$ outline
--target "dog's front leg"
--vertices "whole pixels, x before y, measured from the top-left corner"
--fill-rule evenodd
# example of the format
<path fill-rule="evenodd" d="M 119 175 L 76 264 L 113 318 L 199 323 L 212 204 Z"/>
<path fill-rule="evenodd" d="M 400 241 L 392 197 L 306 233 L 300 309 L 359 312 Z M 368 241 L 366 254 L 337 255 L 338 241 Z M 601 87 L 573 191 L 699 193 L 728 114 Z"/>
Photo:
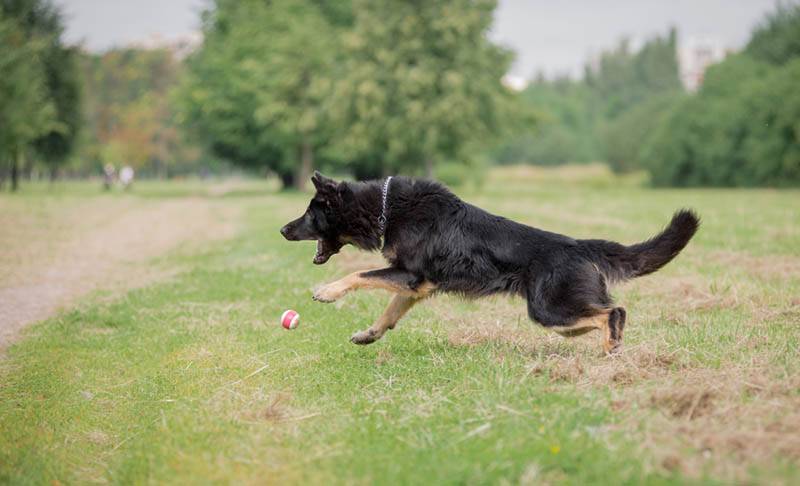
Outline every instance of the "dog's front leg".
<path fill-rule="evenodd" d="M 387 330 L 394 328 L 396 324 L 407 312 L 413 306 L 425 297 L 418 297 L 396 294 L 382 314 L 370 328 L 356 333 L 351 337 L 351 341 L 355 344 L 364 345 L 370 344 L 381 338 Z"/>
<path fill-rule="evenodd" d="M 313 299 L 322 302 L 334 302 L 353 289 L 384 289 L 398 294 L 415 297 L 425 296 L 436 289 L 434 285 L 421 279 L 412 273 L 405 270 L 390 267 L 382 269 L 356 272 L 334 282 L 324 285 L 316 290 L 313 295 Z"/>

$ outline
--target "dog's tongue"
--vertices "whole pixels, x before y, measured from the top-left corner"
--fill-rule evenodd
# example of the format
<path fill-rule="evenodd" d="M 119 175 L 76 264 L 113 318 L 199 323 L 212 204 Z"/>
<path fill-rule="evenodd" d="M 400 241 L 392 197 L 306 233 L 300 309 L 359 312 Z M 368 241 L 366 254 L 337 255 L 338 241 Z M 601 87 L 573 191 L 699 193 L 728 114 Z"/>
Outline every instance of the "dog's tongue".
<path fill-rule="evenodd" d="M 312 263 L 319 265 L 326 263 L 331 256 L 339 251 L 342 245 L 332 245 L 325 240 L 317 240 L 317 247 L 315 256 Z"/>

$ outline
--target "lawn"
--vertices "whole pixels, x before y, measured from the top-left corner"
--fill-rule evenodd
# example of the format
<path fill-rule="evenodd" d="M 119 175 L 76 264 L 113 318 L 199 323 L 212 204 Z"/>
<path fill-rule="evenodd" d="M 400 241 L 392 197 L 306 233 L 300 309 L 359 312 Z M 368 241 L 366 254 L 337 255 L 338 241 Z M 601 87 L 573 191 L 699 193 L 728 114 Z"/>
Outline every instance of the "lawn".
<path fill-rule="evenodd" d="M 456 190 L 468 201 L 513 219 L 578 237 L 604 237 L 632 244 L 659 231 L 677 207 L 694 207 L 704 220 L 700 231 L 684 253 L 662 271 L 615 288 L 615 297 L 628 311 L 624 351 L 616 357 L 602 356 L 598 334 L 566 340 L 528 321 L 523 302 L 501 297 L 473 303 L 443 296 L 416 307 L 386 338 L 366 348 L 350 344 L 349 336 L 375 319 L 390 298 L 383 292 L 353 293 L 334 305 L 312 302 L 311 288 L 351 271 L 380 264 L 378 257 L 347 249 L 320 268 L 312 264 L 314 244 L 284 242 L 277 229 L 304 209 L 308 194 L 283 194 L 249 183 L 246 190 L 208 191 L 199 182 L 141 185 L 128 198 L 144 201 L 162 198 L 222 199 L 242 216 L 235 235 L 197 247 L 172 249 L 151 262 L 174 270 L 142 287 L 115 296 L 95 292 L 70 309 L 32 326 L 0 359 L 0 482 L 17 484 L 102 483 L 352 483 L 409 484 L 432 483 L 727 483 L 798 484 L 800 471 L 800 192 L 765 190 L 652 190 L 596 169 L 546 171 L 514 168 L 492 171 L 482 184 Z M 21 219 L 28 204 L 42 211 L 104 198 L 84 184 L 70 184 L 53 193 L 36 186 L 17 196 L 0 195 L 0 208 L 16 208 Z M 286 308 L 298 309 L 302 321 L 295 331 L 282 330 L 277 319 Z M 25 245 L 6 233 L 3 245 Z M 13 218 L 7 215 L 4 231 L 13 232 Z"/>

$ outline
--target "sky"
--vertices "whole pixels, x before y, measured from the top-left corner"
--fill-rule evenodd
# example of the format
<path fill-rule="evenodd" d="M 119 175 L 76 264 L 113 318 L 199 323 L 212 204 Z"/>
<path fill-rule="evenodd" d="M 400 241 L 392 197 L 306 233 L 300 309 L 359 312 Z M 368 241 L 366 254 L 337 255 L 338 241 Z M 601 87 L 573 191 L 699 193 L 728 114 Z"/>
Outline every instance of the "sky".
<path fill-rule="evenodd" d="M 517 57 L 510 75 L 528 79 L 541 70 L 547 75 L 580 75 L 585 61 L 602 50 L 613 47 L 621 38 L 628 37 L 636 43 L 666 32 L 671 25 L 677 27 L 681 39 L 701 38 L 715 41 L 729 48 L 740 48 L 746 41 L 752 28 L 775 6 L 774 0 L 500 0 L 490 38 L 516 51 Z M 200 13 L 209 0 L 53 0 L 62 7 L 67 19 L 67 41 L 84 44 L 89 50 L 102 50 L 144 40 L 155 35 L 165 39 L 184 37 L 198 30 L 200 25 Z"/>

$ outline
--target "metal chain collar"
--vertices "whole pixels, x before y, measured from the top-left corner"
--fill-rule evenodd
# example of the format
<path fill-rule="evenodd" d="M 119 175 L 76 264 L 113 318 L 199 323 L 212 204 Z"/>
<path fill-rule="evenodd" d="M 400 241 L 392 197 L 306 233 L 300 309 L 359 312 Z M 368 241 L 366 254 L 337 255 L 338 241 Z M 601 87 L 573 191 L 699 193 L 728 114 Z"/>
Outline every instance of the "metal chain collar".
<path fill-rule="evenodd" d="M 392 176 L 388 176 L 384 182 L 382 189 L 382 210 L 381 214 L 378 219 L 379 231 L 379 235 L 383 236 L 385 228 L 386 220 L 387 220 L 386 215 L 387 200 L 388 194 L 389 186 Z"/>

